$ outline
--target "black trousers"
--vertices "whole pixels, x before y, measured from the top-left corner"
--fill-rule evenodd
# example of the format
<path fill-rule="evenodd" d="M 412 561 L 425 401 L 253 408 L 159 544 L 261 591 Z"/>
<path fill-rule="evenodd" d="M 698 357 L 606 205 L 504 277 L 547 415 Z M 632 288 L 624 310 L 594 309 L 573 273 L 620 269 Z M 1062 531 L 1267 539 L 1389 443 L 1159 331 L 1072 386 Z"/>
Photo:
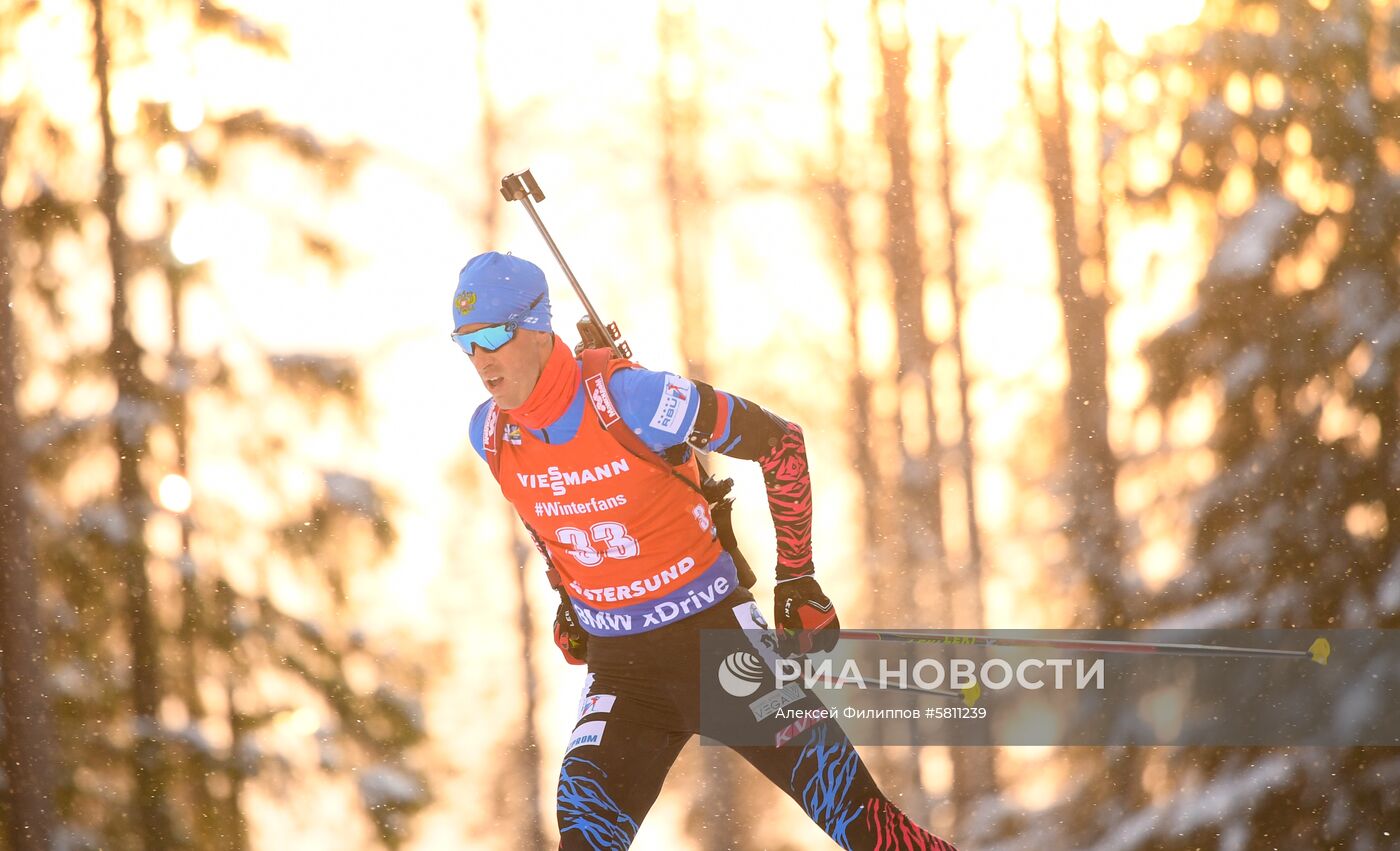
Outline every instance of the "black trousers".
<path fill-rule="evenodd" d="M 558 779 L 557 814 L 562 849 L 624 849 L 629 847 L 680 750 L 699 729 L 700 631 L 706 629 L 741 628 L 764 624 L 750 593 L 740 588 L 723 602 L 702 613 L 641 635 L 591 638 L 588 651 L 589 676 Z M 765 745 L 733 747 L 735 751 L 793 799 L 842 849 L 922 849 L 954 851 L 954 847 L 917 826 L 883 794 L 839 725 L 827 719 L 806 727 L 775 714 L 755 720 Z M 806 694 L 789 709 L 820 708 L 816 698 Z"/>

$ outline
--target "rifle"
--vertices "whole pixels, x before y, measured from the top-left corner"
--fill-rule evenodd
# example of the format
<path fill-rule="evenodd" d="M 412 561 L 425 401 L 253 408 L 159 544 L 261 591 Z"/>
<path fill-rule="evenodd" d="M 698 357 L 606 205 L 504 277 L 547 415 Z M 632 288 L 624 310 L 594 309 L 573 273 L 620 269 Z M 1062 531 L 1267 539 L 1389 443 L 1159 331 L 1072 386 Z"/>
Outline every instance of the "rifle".
<path fill-rule="evenodd" d="M 631 350 L 615 322 L 605 323 L 578 281 L 544 224 L 535 207 L 535 203 L 544 201 L 545 195 L 528 169 L 518 173 L 509 174 L 502 178 L 500 190 L 504 200 L 521 202 L 561 268 L 586 311 L 576 325 L 580 335 L 580 342 L 575 348 L 575 356 L 590 348 L 610 348 L 616 357 L 631 358 Z M 721 545 L 734 561 L 740 583 L 748 589 L 756 583 L 756 576 L 740 551 L 732 527 L 733 498 L 728 495 L 733 486 L 733 479 L 718 480 L 707 472 L 697 455 L 696 460 L 701 480 L 701 492 L 708 503 Z"/>

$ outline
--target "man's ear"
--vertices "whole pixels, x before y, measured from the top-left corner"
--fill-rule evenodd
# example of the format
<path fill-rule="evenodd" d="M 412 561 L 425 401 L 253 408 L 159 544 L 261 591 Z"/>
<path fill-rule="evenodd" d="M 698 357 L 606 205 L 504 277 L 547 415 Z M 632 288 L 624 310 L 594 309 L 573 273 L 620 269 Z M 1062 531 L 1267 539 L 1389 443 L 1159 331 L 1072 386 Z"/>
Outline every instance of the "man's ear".
<path fill-rule="evenodd" d="M 527 335 L 535 349 L 542 359 L 547 359 L 550 355 L 554 347 L 554 333 L 546 331 L 534 331 L 521 329 Z"/>

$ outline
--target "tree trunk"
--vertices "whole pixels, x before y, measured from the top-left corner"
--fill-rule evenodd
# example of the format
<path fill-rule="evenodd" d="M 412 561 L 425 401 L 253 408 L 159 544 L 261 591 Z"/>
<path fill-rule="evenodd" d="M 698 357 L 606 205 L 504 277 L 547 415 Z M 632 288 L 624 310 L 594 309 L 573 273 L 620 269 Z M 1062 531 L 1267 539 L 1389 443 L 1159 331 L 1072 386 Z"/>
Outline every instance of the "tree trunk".
<path fill-rule="evenodd" d="M 521 797 L 520 812 L 511 815 L 519 820 L 515 835 L 521 837 L 521 847 L 544 850 L 549 844 L 541 815 L 543 793 L 540 782 L 542 768 L 537 723 L 539 686 L 534 667 L 534 618 L 529 603 L 528 589 L 531 572 L 527 568 L 533 548 L 510 509 L 506 512 L 512 531 L 512 550 L 517 567 L 517 627 L 522 656 L 521 685 L 524 697 L 523 721 L 519 737 L 509 756 L 510 766 L 504 773 L 518 778 Z M 469 8 L 476 40 L 476 66 L 477 100 L 480 110 L 480 169 L 487 186 L 494 186 L 501 176 L 497 162 L 502 142 L 502 122 L 492 95 L 484 45 L 489 41 L 489 25 L 485 0 L 471 0 Z M 491 191 L 478 214 L 484 246 L 495 247 L 499 239 L 499 199 Z M 538 573 L 532 573 L 536 581 L 542 578 Z"/>
<path fill-rule="evenodd" d="M 541 798 L 539 746 L 535 730 L 539 688 L 534 669 L 534 632 L 533 619 L 529 603 L 527 567 L 530 554 L 534 549 L 517 523 L 513 523 L 512 546 L 517 566 L 518 619 L 517 624 L 521 649 L 522 686 L 524 693 L 524 724 L 514 757 L 520 782 L 520 790 L 523 797 L 520 830 L 521 848 L 547 849 L 548 842 L 541 816 Z"/>
<path fill-rule="evenodd" d="M 840 88 L 842 80 L 835 59 L 836 36 L 829 19 L 824 26 L 830 75 L 825 97 L 832 158 L 831 172 L 817 189 L 825 208 L 834 242 L 835 258 L 847 314 L 847 325 L 851 348 L 848 388 L 850 403 L 850 454 L 862 497 L 861 523 L 858 532 L 857 553 L 867 553 L 880 538 L 881 503 L 884 487 L 872 448 L 871 405 L 871 382 L 862 369 L 863 355 L 859 324 L 862 305 L 856 272 L 855 230 L 851 208 L 853 191 L 847 182 L 848 144 L 840 115 Z"/>
<path fill-rule="evenodd" d="M 497 160 L 502 142 L 502 123 L 492 94 L 486 50 L 489 36 L 489 22 L 487 16 L 486 0 L 471 0 L 469 8 L 476 44 L 475 54 L 476 64 L 477 102 L 480 109 L 481 152 L 479 164 L 487 186 L 495 186 L 501 177 Z M 499 237 L 499 199 L 496 191 L 490 191 L 479 212 L 483 243 L 493 249 Z"/>
<path fill-rule="evenodd" d="M 10 216 L 0 207 L 0 676 L 3 728 L 0 732 L 0 766 L 5 778 L 3 803 L 9 846 L 16 851 L 50 848 L 54 829 L 54 741 L 48 697 L 43 625 L 38 606 L 39 585 L 28 525 L 27 478 L 17 399 L 19 343 L 13 309 Z M 8 151 L 15 119 L 0 115 L 0 184 L 8 166 Z"/>
<path fill-rule="evenodd" d="M 124 534 L 114 544 L 116 563 L 125 586 L 129 648 L 132 670 L 131 687 L 135 720 L 133 766 L 137 812 L 143 844 L 148 849 L 167 849 L 173 844 L 166 806 L 166 771 L 158 716 L 160 696 L 158 652 L 146 564 L 148 555 L 143 534 L 150 507 L 140 472 L 148 415 L 152 407 L 140 366 L 141 352 L 128 327 L 127 306 L 128 265 L 127 242 L 117 214 L 123 184 L 114 162 L 115 137 L 110 114 L 109 51 L 104 26 L 104 0 L 93 0 L 94 74 L 98 84 L 103 170 L 97 201 L 108 228 L 107 246 L 113 279 L 113 297 L 110 320 L 111 338 L 105 359 L 117 385 L 117 399 L 113 415 L 113 440 L 118 459 L 118 508 L 124 519 Z"/>
<path fill-rule="evenodd" d="M 973 422 L 969 404 L 969 380 L 961 330 L 963 302 L 958 247 L 960 217 L 953 199 L 952 182 L 957 167 L 950 130 L 948 93 L 951 79 L 951 48 L 947 39 L 940 33 L 937 40 L 938 71 L 937 75 L 939 137 L 942 144 L 942 160 L 938 175 L 938 191 L 947 224 L 946 235 L 947 273 L 952 311 L 952 346 L 957 360 L 959 405 L 961 415 L 960 464 L 964 487 L 968 545 L 967 560 L 957 585 L 955 601 L 966 604 L 966 609 L 953 613 L 958 625 L 978 630 L 985 627 L 982 597 L 982 551 L 976 505 Z M 985 726 L 970 727 L 975 738 L 964 738 L 963 746 L 950 748 L 955 827 L 966 825 L 979 798 L 996 794 L 996 753 L 987 739 Z"/>
<path fill-rule="evenodd" d="M 668 228 L 671 284 L 677 308 L 677 335 L 681 358 L 690 378 L 709 382 L 712 378 L 708 358 L 709 322 L 703 258 L 703 243 L 709 203 L 700 153 L 703 121 L 696 82 L 683 90 L 675 72 L 675 63 L 687 63 L 698 70 L 701 61 L 695 34 L 697 28 L 694 8 L 667 1 L 658 10 L 658 41 L 659 51 L 658 98 L 661 138 L 660 178 Z M 699 804 L 688 825 L 702 850 L 713 851 L 737 847 L 741 837 L 751 835 L 753 827 L 749 812 L 740 808 L 742 777 L 735 772 L 737 758 L 725 748 L 701 747 L 698 754 Z M 714 817 L 725 819 L 726 830 L 714 830 Z"/>
<path fill-rule="evenodd" d="M 230 733 L 229 761 L 227 770 L 229 781 L 227 793 L 221 809 L 222 846 L 230 851 L 244 851 L 250 846 L 246 822 L 241 813 L 241 803 L 250 773 L 251 764 L 250 752 L 257 747 L 252 740 L 252 725 L 248 716 L 240 710 L 239 688 L 249 679 L 249 668 L 237 647 L 238 636 L 233 632 L 233 626 L 238 620 L 235 591 L 225 582 L 221 580 L 215 582 L 214 606 L 220 617 L 223 631 L 220 638 L 229 666 L 224 683 L 227 717 Z"/>
<path fill-rule="evenodd" d="M 205 639 L 207 632 L 200 576 L 191 552 L 190 539 L 193 526 L 190 507 L 176 511 L 180 524 L 179 550 L 175 557 L 180 584 L 181 617 L 178 629 L 179 664 L 173 668 L 178 678 L 177 692 L 188 713 L 190 726 L 200 729 L 208 714 L 200 690 L 203 654 L 209 651 Z M 193 360 L 184 352 L 181 311 L 184 283 L 177 275 L 168 279 L 171 332 L 171 346 L 168 364 L 170 375 L 167 415 L 176 446 L 175 473 L 189 481 L 190 396 L 193 391 Z M 201 748 L 191 748 L 184 755 L 182 771 L 194 811 L 192 826 L 194 843 L 201 848 L 216 848 L 222 839 L 221 818 L 242 819 L 241 806 L 235 805 L 230 812 L 221 814 L 209 782 L 225 768 Z"/>
<path fill-rule="evenodd" d="M 908 105 L 909 34 L 902 20 L 903 0 L 890 3 L 901 17 L 898 26 L 882 26 L 879 11 L 881 0 L 872 0 L 871 17 L 878 34 L 884 101 L 880 122 L 890 166 L 890 183 L 885 197 L 886 227 L 884 250 L 892 278 L 896 336 L 896 382 L 899 404 L 896 426 L 900 456 L 898 479 L 899 507 L 903 518 L 898 567 L 880 587 L 880 593 L 901 605 L 900 618 L 921 624 L 930 618 L 941 621 L 946 617 L 945 547 L 942 530 L 941 476 L 932 367 L 933 349 L 924 317 L 924 271 L 916 207 Z M 899 787 L 924 799 L 917 748 L 909 748 L 899 766 Z M 933 580 L 939 612 L 920 612 L 917 607 L 917 590 L 920 580 Z M 927 432 L 923 448 L 915 445 L 915 433 Z"/>
<path fill-rule="evenodd" d="M 1058 283 L 1069 372 L 1064 402 L 1067 421 L 1071 512 L 1068 527 L 1071 546 L 1088 578 L 1098 621 L 1091 626 L 1127 627 L 1128 618 L 1122 578 L 1121 529 L 1114 491 L 1119 468 L 1108 439 L 1107 346 L 1106 334 L 1107 300 L 1104 293 L 1089 295 L 1083 285 L 1082 272 L 1084 265 L 1074 189 L 1069 130 L 1070 114 L 1065 90 L 1061 24 L 1056 20 L 1053 44 L 1055 75 L 1054 112 L 1040 112 L 1040 137 L 1045 168 L 1045 184 L 1051 205 L 1057 258 Z"/>
<path fill-rule="evenodd" d="M 1024 81 L 1029 102 L 1035 107 L 1044 166 L 1044 181 L 1051 209 L 1057 260 L 1058 283 L 1069 375 L 1063 402 L 1067 432 L 1071 510 L 1067 526 L 1071 550 L 1088 580 L 1093 619 L 1088 626 L 1123 628 L 1130 624 L 1123 574 L 1121 523 L 1114 494 L 1119 467 L 1108 440 L 1107 343 L 1107 293 L 1087 294 L 1083 282 L 1084 259 L 1074 184 L 1069 126 L 1072 118 L 1067 99 L 1062 45 L 1063 29 L 1057 4 L 1051 54 L 1055 76 L 1052 109 L 1040 108 L 1027 62 Z M 1107 785 L 1117 806 L 1129 812 L 1143 802 L 1139 755 L 1131 749 L 1116 748 L 1105 751 Z M 1102 246 L 1105 272 L 1107 252 Z"/>
<path fill-rule="evenodd" d="M 671 283 L 676 302 L 679 345 L 689 378 L 708 380 L 709 372 L 706 350 L 708 338 L 708 306 L 704 288 L 703 260 L 700 245 L 708 203 L 699 151 L 702 120 L 695 87 L 681 92 L 671 66 L 680 60 L 698 66 L 698 50 L 693 39 L 695 23 L 693 9 L 681 14 L 663 3 L 658 15 L 658 42 L 661 54 L 657 97 L 660 109 L 661 153 L 660 173 L 668 230 Z"/>

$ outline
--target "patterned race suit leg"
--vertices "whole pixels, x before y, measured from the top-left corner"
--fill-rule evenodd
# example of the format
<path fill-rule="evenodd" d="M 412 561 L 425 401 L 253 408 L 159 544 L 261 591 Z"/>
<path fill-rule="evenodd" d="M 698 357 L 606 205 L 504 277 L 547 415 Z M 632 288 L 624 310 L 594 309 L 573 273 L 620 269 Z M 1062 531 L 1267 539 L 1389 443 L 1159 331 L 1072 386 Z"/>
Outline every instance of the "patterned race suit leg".
<path fill-rule="evenodd" d="M 562 849 L 628 849 L 680 750 L 699 728 L 700 630 L 741 627 L 738 613 L 753 610 L 752 596 L 742 589 L 711 610 L 642 635 L 591 639 L 589 654 L 589 674 L 560 771 L 557 814 Z M 918 826 L 883 794 L 839 725 L 827 720 L 801 732 L 782 746 L 746 746 L 733 749 L 788 795 L 841 849 L 955 851 L 954 847 Z"/>

